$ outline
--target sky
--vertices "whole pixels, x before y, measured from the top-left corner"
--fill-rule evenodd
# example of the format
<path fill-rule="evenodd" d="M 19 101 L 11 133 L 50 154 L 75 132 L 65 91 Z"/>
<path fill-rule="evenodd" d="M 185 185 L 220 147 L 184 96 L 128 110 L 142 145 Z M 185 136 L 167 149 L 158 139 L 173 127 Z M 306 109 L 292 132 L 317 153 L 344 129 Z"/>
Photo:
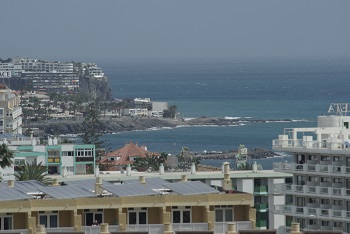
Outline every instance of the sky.
<path fill-rule="evenodd" d="M 0 1 L 0 31 L 0 58 L 16 57 L 14 56 L 59 60 L 145 58 L 170 58 L 281 57 L 324 57 L 331 56 L 350 57 L 350 1 L 346 0 L 222 0 L 215 1 L 209 0 L 123 0 L 56 0 L 52 1 L 42 0 L 21 1 L 12 0 L 10 1 Z"/>

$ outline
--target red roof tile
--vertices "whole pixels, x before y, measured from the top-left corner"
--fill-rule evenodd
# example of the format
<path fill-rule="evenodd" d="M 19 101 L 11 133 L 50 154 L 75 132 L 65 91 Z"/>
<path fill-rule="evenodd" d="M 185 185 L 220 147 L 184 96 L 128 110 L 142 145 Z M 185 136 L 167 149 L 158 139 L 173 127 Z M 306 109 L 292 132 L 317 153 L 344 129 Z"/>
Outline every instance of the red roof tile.
<path fill-rule="evenodd" d="M 152 154 L 152 153 L 143 148 L 136 145 L 131 142 L 130 142 L 123 147 L 114 151 L 107 153 L 104 158 L 100 161 L 101 164 L 105 164 L 122 165 L 132 164 L 133 162 L 134 161 L 130 161 L 130 157 L 146 157 L 147 153 L 148 155 Z M 108 159 L 112 157 L 118 157 L 120 158 L 116 161 L 111 161 Z"/>

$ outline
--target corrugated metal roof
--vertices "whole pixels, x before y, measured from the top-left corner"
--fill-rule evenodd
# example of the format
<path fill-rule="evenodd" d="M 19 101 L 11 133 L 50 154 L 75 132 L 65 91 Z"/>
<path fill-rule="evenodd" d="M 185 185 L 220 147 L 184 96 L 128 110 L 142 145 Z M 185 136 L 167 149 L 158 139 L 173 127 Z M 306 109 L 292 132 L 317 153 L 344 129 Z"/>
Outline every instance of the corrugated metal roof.
<path fill-rule="evenodd" d="M 191 181 L 193 182 L 188 182 L 170 183 L 164 184 L 164 186 L 170 189 L 174 192 L 183 195 L 187 195 L 202 194 L 206 194 L 219 193 L 219 191 L 215 189 L 210 186 L 199 181 Z"/>
<path fill-rule="evenodd" d="M 82 187 L 78 186 L 56 186 L 54 187 L 47 187 L 39 188 L 38 190 L 49 196 L 53 198 L 60 199 L 76 198 L 87 197 L 95 197 L 96 195 L 90 191 L 86 190 L 88 189 L 83 189 Z"/>
<path fill-rule="evenodd" d="M 34 180 L 28 180 L 26 181 L 14 181 L 14 188 L 24 193 L 37 192 L 38 190 L 38 188 L 47 187 L 46 185 L 38 181 Z M 2 188 L 8 187 L 8 183 L 6 182 L 2 182 L 0 185 L 0 187 L 4 187 Z"/>
<path fill-rule="evenodd" d="M 0 201 L 4 201 L 19 200 L 30 199 L 33 197 L 25 193 L 20 191 L 13 187 L 9 188 L 2 187 L 1 189 L 0 187 Z"/>
<path fill-rule="evenodd" d="M 150 188 L 155 189 L 166 188 L 162 185 L 169 182 L 161 178 L 157 177 L 152 177 L 154 178 L 145 178 L 145 185 Z M 132 179 L 130 180 L 124 181 L 124 183 L 129 184 L 134 184 L 139 183 L 139 179 Z"/>
<path fill-rule="evenodd" d="M 70 181 L 66 181 L 61 185 L 74 186 L 78 186 L 85 189 L 90 191 L 94 191 L 95 189 L 96 179 L 86 179 L 84 180 Z M 103 180 L 102 179 L 102 183 L 107 185 L 111 185 L 113 184 L 107 181 Z"/>
<path fill-rule="evenodd" d="M 118 197 L 137 196 L 155 195 L 159 195 L 159 193 L 153 190 L 144 184 L 136 183 L 131 183 L 133 184 L 129 184 L 109 185 L 102 185 L 102 188 Z"/>

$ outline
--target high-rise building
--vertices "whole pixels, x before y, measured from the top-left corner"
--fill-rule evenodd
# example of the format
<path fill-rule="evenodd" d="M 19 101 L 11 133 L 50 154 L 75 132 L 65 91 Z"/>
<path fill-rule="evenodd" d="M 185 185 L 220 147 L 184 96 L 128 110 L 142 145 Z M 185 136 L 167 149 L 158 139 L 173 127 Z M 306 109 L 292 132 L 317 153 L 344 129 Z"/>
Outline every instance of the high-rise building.
<path fill-rule="evenodd" d="M 324 115 L 318 116 L 317 127 L 285 129 L 283 134 L 273 141 L 272 149 L 292 153 L 292 162 L 274 163 L 274 170 L 280 172 L 288 172 L 293 174 L 293 182 L 289 184 L 282 184 L 275 186 L 275 190 L 285 193 L 286 205 L 275 206 L 275 213 L 286 215 L 286 223 L 296 222 L 300 223 L 301 228 L 305 230 L 340 230 L 346 233 L 350 233 L 350 131 L 349 127 L 350 119 L 346 114 L 350 112 L 350 103 L 332 103 L 329 108 L 329 115 Z"/>
<path fill-rule="evenodd" d="M 18 134 L 22 134 L 22 109 L 20 105 L 20 97 L 15 95 L 6 85 L 2 84 L 0 84 L 0 134 L 7 133 Z"/>

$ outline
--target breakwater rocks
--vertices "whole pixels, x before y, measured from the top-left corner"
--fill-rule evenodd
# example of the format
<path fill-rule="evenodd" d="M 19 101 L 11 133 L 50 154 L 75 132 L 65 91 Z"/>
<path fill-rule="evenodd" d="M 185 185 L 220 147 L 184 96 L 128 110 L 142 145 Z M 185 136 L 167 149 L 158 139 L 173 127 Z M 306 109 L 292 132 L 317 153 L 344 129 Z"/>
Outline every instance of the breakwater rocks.
<path fill-rule="evenodd" d="M 125 117 L 119 118 L 101 117 L 99 125 L 98 123 L 95 127 L 99 132 L 108 133 L 113 133 L 138 130 L 145 130 L 155 128 L 172 128 L 180 126 L 228 126 L 250 123 L 278 122 L 277 121 L 291 122 L 294 121 L 289 119 L 277 120 L 263 120 L 248 118 L 230 118 L 232 119 L 213 117 L 203 117 L 185 120 L 186 119 L 175 119 L 177 120 L 151 117 Z M 24 128 L 37 128 L 41 133 L 53 135 L 68 134 L 78 134 L 84 132 L 82 119 L 78 120 L 53 120 L 33 122 L 28 123 Z"/>
<path fill-rule="evenodd" d="M 210 152 L 205 154 L 201 153 L 197 153 L 193 156 L 202 159 L 200 160 L 215 159 L 223 160 L 228 159 L 234 159 L 238 152 L 236 151 L 230 151 L 228 152 L 219 152 L 221 153 L 214 152 Z M 262 148 L 253 148 L 247 150 L 247 158 L 252 159 L 258 159 L 269 158 L 277 156 L 280 156 L 276 152 Z"/>

